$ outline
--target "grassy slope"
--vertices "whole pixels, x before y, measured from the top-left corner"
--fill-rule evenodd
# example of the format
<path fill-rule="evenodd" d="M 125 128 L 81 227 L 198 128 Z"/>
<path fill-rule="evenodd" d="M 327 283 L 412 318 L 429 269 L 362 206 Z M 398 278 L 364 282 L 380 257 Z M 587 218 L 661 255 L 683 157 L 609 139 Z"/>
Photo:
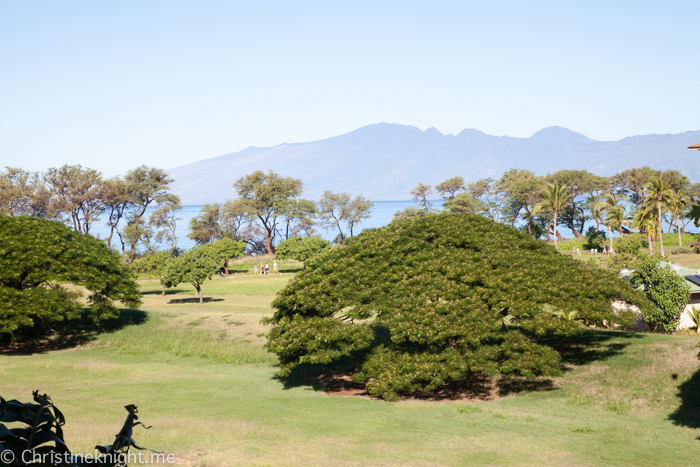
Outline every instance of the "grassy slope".
<path fill-rule="evenodd" d="M 143 421 L 155 428 L 134 433 L 139 444 L 169 452 L 199 465 L 697 465 L 698 431 L 685 425 L 698 425 L 698 413 L 678 425 L 668 418 L 682 403 L 677 396 L 679 384 L 688 389 L 691 376 L 698 390 L 698 337 L 611 333 L 591 333 L 590 338 L 600 341 L 585 352 L 566 357 L 572 369 L 555 381 L 554 390 L 524 393 L 487 401 L 433 402 L 413 400 L 391 403 L 359 397 L 329 396 L 306 385 L 287 388 L 274 377 L 273 360 L 261 349 L 263 329 L 258 319 L 270 313 L 271 291 L 280 287 L 292 276 L 215 279 L 207 290 L 217 292 L 206 305 L 177 301 L 185 295 L 145 295 L 146 322 L 103 335 L 82 348 L 25 356 L 0 356 L 0 378 L 3 398 L 28 399 L 33 388 L 49 393 L 67 417 L 66 436 L 74 451 L 86 453 L 96 444 L 107 444 L 118 430 L 125 415 L 122 405 L 137 403 Z"/>

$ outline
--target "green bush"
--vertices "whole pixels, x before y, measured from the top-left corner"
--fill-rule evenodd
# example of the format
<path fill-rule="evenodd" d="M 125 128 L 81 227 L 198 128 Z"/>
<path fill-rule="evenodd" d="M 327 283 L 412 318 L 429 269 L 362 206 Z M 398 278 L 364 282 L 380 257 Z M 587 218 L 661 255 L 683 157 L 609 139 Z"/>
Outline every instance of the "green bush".
<path fill-rule="evenodd" d="M 282 259 L 291 259 L 305 263 L 310 259 L 316 256 L 325 250 L 330 249 L 332 245 L 329 241 L 317 236 L 311 236 L 305 237 L 297 236 L 293 236 L 277 244 L 275 251 L 275 257 Z"/>
<path fill-rule="evenodd" d="M 521 232 L 479 216 L 464 214 L 442 214 L 410 218 L 360 235 L 347 244 L 308 262 L 307 267 L 275 298 L 273 317 L 263 321 L 272 326 L 266 347 L 281 358 L 281 377 L 287 376 L 298 364 L 329 364 L 352 356 L 354 381 L 365 381 L 370 392 L 392 401 L 401 393 L 436 389 L 451 381 L 461 381 L 475 374 L 491 376 L 499 374 L 531 377 L 560 373 L 560 355 L 542 340 L 548 335 L 571 335 L 582 331 L 581 321 L 590 324 L 629 325 L 632 316 L 615 314 L 610 303 L 617 299 L 645 309 L 652 304 L 614 273 L 590 267 Z M 561 318 L 575 313 L 576 320 Z"/>
<path fill-rule="evenodd" d="M 594 226 L 590 226 L 586 233 L 586 241 L 583 248 L 587 250 L 594 249 L 598 249 L 600 252 L 606 244 L 606 233 L 603 231 L 598 231 Z"/>
<path fill-rule="evenodd" d="M 645 294 L 650 301 L 657 305 L 642 312 L 645 320 L 652 330 L 662 330 L 671 332 L 676 330 L 678 323 L 690 296 L 689 287 L 686 282 L 685 278 L 674 272 L 669 265 L 659 265 L 659 256 L 641 256 L 634 267 L 634 272 L 631 276 L 631 281 L 634 285 L 642 287 Z"/>

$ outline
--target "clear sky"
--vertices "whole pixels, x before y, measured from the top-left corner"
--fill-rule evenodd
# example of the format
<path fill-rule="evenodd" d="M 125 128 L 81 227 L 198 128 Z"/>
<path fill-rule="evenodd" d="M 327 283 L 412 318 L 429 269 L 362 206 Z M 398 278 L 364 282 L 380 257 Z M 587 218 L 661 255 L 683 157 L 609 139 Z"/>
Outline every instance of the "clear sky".
<path fill-rule="evenodd" d="M 700 1 L 461 1 L 457 2 L 303 1 L 37 1 L 0 0 L 0 164 L 39 170 L 68 163 L 97 168 L 110 177 L 142 164 L 168 168 L 254 146 L 310 141 L 342 134 L 371 123 L 391 122 L 454 133 L 473 127 L 490 134 L 526 137 L 546 126 L 559 125 L 600 140 L 615 140 L 636 134 L 675 133 L 700 129 Z"/>

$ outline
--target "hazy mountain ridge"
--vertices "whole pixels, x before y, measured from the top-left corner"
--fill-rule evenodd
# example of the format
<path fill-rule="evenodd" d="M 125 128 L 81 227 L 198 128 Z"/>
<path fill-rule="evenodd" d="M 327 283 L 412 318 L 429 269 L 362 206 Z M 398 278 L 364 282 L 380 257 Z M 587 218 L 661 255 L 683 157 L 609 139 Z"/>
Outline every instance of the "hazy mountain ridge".
<path fill-rule="evenodd" d="M 456 135 L 443 135 L 433 127 L 424 131 L 412 126 L 382 123 L 367 126 L 343 135 L 307 143 L 285 143 L 268 148 L 250 147 L 238 152 L 203 160 L 168 170 L 175 181 L 172 191 L 181 197 L 184 204 L 200 204 L 223 201 L 236 196 L 232 184 L 238 178 L 255 170 L 272 170 L 282 175 L 303 179 L 305 187 L 304 198 L 318 199 L 325 190 L 362 194 L 373 200 L 410 199 L 409 191 L 419 182 L 435 184 L 454 176 L 462 176 L 468 182 L 487 177 L 496 178 L 510 168 L 523 168 L 542 175 L 562 169 L 586 169 L 600 175 L 611 175 L 624 169 L 647 165 L 655 168 L 680 170 L 695 181 L 700 180 L 700 159 L 686 147 L 700 141 L 700 130 L 678 134 L 634 136 L 611 142 L 597 141 L 562 127 L 548 127 L 527 138 L 488 135 L 478 130 L 466 129 Z"/>

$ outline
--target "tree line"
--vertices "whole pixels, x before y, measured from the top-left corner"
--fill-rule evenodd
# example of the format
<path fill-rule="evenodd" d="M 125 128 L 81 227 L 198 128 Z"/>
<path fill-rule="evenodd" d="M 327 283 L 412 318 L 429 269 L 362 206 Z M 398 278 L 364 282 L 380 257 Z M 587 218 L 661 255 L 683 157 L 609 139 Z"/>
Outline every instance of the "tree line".
<path fill-rule="evenodd" d="M 556 226 L 567 227 L 577 239 L 585 235 L 585 227 L 588 222 L 595 222 L 595 232 L 605 228 L 611 238 L 614 231 L 623 236 L 634 231 L 647 235 L 650 251 L 653 251 L 653 241 L 658 238 L 661 242 L 660 249 L 663 256 L 663 223 L 668 224 L 668 231 L 676 230 L 680 236 L 692 221 L 697 227 L 700 216 L 700 183 L 692 183 L 687 176 L 675 170 L 662 171 L 644 167 L 625 170 L 611 177 L 602 177 L 583 170 L 561 170 L 542 177 L 524 169 L 511 169 L 502 175 L 500 179 L 485 178 L 468 184 L 459 176 L 448 179 L 434 187 L 421 183 L 411 191 L 416 206 L 395 213 L 394 220 L 436 212 L 428 197 L 437 192 L 444 200 L 443 210 L 454 212 L 462 212 L 483 215 L 498 223 L 506 223 L 526 231 L 537 238 L 545 236 L 556 244 L 562 237 Z"/>
<path fill-rule="evenodd" d="M 161 169 L 141 166 L 127 172 L 124 176 L 105 179 L 99 171 L 77 165 L 65 165 L 59 168 L 51 168 L 44 172 L 32 172 L 17 168 L 9 167 L 0 172 L 0 214 L 15 216 L 28 216 L 61 221 L 76 231 L 89 234 L 95 223 L 104 219 L 110 232 L 106 242 L 111 251 L 113 239 L 118 238 L 122 253 L 128 252 L 132 259 L 139 245 L 145 245 L 149 250 L 153 243 L 166 239 L 176 243 L 174 232 L 176 224 L 175 212 L 181 208 L 180 199 L 169 191 L 169 185 L 174 181 Z M 157 209 L 147 218 L 145 216 L 148 206 L 157 205 Z"/>
<path fill-rule="evenodd" d="M 10 167 L 0 172 L 0 214 L 15 216 L 28 216 L 61 221 L 76 231 L 89 234 L 96 222 L 105 221 L 110 233 L 106 239 L 108 247 L 112 250 L 112 240 L 117 239 L 123 252 L 133 261 L 138 251 L 155 253 L 163 243 L 177 256 L 179 250 L 177 241 L 178 213 L 182 208 L 179 197 L 168 191 L 173 180 L 164 170 L 142 166 L 129 171 L 122 177 L 104 178 L 100 172 L 77 165 L 64 165 L 41 173 Z M 357 225 L 371 216 L 374 203 L 360 195 L 353 198 L 347 193 L 324 192 L 319 202 L 301 198 L 303 191 L 303 181 L 290 177 L 283 177 L 273 172 L 256 171 L 238 179 L 233 184 L 238 196 L 223 203 L 205 205 L 198 216 L 191 219 L 189 237 L 199 244 L 207 244 L 223 238 L 244 242 L 249 253 L 273 253 L 277 242 L 296 236 L 308 237 L 315 235 L 317 227 L 338 232 L 337 243 L 343 243 L 347 236 L 353 236 Z M 156 207 L 147 215 L 148 207 Z"/>
<path fill-rule="evenodd" d="M 339 232 L 335 242 L 342 244 L 347 236 L 353 236 L 355 226 L 370 217 L 374 203 L 361 195 L 352 198 L 350 194 L 325 191 L 319 202 L 301 198 L 303 184 L 301 180 L 290 177 L 283 177 L 273 172 L 256 171 L 238 179 L 233 185 L 238 195 L 235 199 L 228 200 L 221 204 L 205 205 L 198 216 L 191 219 L 188 237 L 200 244 L 210 243 L 222 238 L 229 238 L 246 242 L 249 252 L 259 254 L 273 254 L 277 242 L 297 236 L 304 237 L 314 236 L 317 227 Z"/>

